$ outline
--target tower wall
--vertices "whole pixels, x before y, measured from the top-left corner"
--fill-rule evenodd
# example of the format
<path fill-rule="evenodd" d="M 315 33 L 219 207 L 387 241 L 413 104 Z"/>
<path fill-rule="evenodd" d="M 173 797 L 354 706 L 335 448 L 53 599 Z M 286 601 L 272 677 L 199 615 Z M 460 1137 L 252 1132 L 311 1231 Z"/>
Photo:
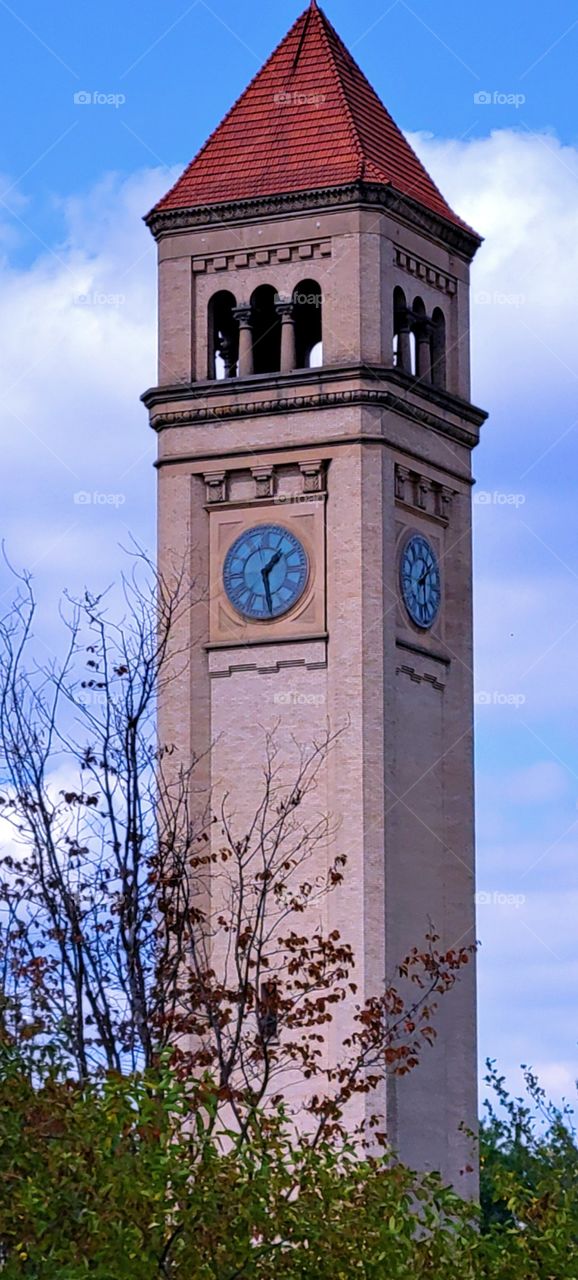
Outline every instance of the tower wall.
<path fill-rule="evenodd" d="M 184 561 L 197 601 L 180 625 L 178 643 L 186 655 L 177 678 L 162 692 L 160 733 L 186 759 L 199 756 L 196 803 L 217 807 L 225 789 L 240 826 L 249 815 L 268 731 L 275 734 L 290 774 L 297 742 L 310 743 L 327 723 L 338 735 L 311 802 L 330 817 L 335 834 L 316 855 L 321 870 L 338 851 L 348 855 L 347 883 L 325 903 L 326 921 L 354 945 L 361 997 L 375 996 L 411 947 L 422 943 L 431 922 L 446 948 L 474 943 L 473 860 L 471 534 L 471 454 L 484 415 L 469 404 L 468 265 L 465 256 L 386 211 L 346 207 L 178 231 L 160 237 L 160 386 L 145 396 L 159 440 L 159 563 L 165 574 Z M 406 1079 L 390 1079 L 377 1105 L 386 1109 L 389 1136 L 402 1158 L 419 1168 L 437 1168 L 467 1194 L 475 1192 L 475 1175 L 461 1172 L 470 1161 L 469 1141 L 458 1128 L 476 1126 L 475 987 L 473 965 L 439 1009 L 437 1044 Z M 306 277 L 318 281 L 323 299 L 323 367 L 219 381 L 207 380 L 209 361 L 207 318 L 210 297 L 224 288 L 245 304 L 259 285 L 268 284 L 285 297 Z M 266 637 L 245 625 L 237 634 L 222 601 L 222 551 L 230 528 L 265 519 L 296 522 L 310 548 L 316 574 L 310 602 L 295 623 L 279 621 Z M 437 391 L 392 367 L 394 287 L 446 315 L 447 391 Z M 410 532 L 427 534 L 442 567 L 443 604 L 431 631 L 413 625 L 399 595 L 400 548 Z M 327 1057 L 334 1062 L 352 1017 L 352 1005 L 339 1010 L 328 1034 Z"/>

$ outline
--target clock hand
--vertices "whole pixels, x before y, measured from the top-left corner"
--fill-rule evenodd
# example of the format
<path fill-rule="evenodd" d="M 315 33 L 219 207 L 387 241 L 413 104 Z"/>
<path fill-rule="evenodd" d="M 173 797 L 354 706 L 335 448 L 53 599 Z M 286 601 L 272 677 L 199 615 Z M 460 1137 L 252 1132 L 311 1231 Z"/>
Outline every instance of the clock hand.
<path fill-rule="evenodd" d="M 269 562 L 265 567 L 263 571 L 264 574 L 269 575 L 274 567 L 278 564 L 282 557 L 282 551 L 278 550 Z"/>
<path fill-rule="evenodd" d="M 273 605 L 269 581 L 270 575 L 274 567 L 278 564 L 282 557 L 282 553 L 279 549 L 274 555 L 266 566 L 261 571 L 264 584 L 266 599 L 270 614 L 273 614 Z"/>
<path fill-rule="evenodd" d="M 273 605 L 269 581 L 269 575 L 266 570 L 262 570 L 262 574 L 264 585 L 266 598 L 268 607 L 270 614 L 274 613 L 273 612 Z"/>

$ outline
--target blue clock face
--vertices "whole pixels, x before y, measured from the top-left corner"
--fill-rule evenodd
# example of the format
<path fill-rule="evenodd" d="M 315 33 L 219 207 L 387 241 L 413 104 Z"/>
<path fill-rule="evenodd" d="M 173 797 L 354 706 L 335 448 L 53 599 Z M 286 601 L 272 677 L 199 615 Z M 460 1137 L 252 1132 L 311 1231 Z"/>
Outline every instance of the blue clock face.
<path fill-rule="evenodd" d="M 423 629 L 430 629 L 438 614 L 441 602 L 441 577 L 437 557 L 429 541 L 423 535 L 412 535 L 403 548 L 400 569 L 401 587 L 404 603 L 410 617 L 417 626 Z"/>
<path fill-rule="evenodd" d="M 260 524 L 246 531 L 237 538 L 226 555 L 223 572 L 224 585 L 229 600 L 236 610 L 244 616 L 253 620 L 264 621 L 281 617 L 295 605 L 304 593 L 309 575 L 309 564 L 306 552 L 301 542 L 289 529 L 274 524 Z"/>

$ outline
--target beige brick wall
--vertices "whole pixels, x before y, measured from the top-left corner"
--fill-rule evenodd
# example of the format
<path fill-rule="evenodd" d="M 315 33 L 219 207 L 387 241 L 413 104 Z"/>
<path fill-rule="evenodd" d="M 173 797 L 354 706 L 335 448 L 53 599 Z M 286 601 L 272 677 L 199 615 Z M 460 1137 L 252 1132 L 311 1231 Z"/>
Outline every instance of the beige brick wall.
<path fill-rule="evenodd" d="M 295 766 L 296 742 L 310 742 L 327 725 L 340 732 L 312 801 L 330 816 L 337 834 L 317 856 L 319 869 L 339 850 L 349 858 L 346 885 L 331 898 L 324 918 L 355 947 L 362 995 L 374 995 L 411 946 L 422 942 L 431 919 L 447 946 L 473 942 L 472 660 L 470 508 L 470 445 L 459 404 L 435 405 L 439 429 L 418 416 L 430 407 L 424 389 L 404 393 L 416 413 L 355 404 L 355 392 L 376 383 L 357 369 L 349 380 L 331 366 L 390 363 L 393 286 L 400 282 L 409 299 L 419 292 L 429 309 L 441 304 L 449 324 L 451 387 L 464 398 L 469 395 L 468 276 L 466 264 L 439 243 L 379 212 L 347 210 L 169 235 L 161 241 L 161 381 L 185 384 L 193 368 L 202 380 L 206 370 L 206 310 L 213 291 L 228 287 L 241 302 L 264 281 L 286 294 L 305 276 L 320 281 L 324 303 L 324 367 L 302 387 L 298 373 L 278 383 L 256 378 L 253 389 L 187 387 L 152 410 L 177 416 L 159 434 L 159 555 L 165 573 L 184 558 L 197 599 L 180 628 L 176 646 L 187 654 L 174 683 L 162 694 L 160 736 L 175 743 L 183 759 L 200 754 L 196 803 L 218 805 L 225 789 L 240 829 L 250 819 L 257 781 L 262 771 L 264 733 L 275 731 L 289 779 Z M 302 483 L 299 462 L 321 458 L 327 475 L 325 604 L 327 634 L 292 640 L 279 624 L 270 644 L 208 648 L 210 611 L 209 520 L 204 472 L 223 469 L 229 473 L 228 501 L 255 503 L 251 468 L 270 462 L 293 499 Z M 389 1134 L 403 1157 L 419 1167 L 436 1167 L 466 1193 L 475 1190 L 475 1177 L 460 1174 L 471 1154 L 458 1125 L 476 1126 L 475 990 L 472 969 L 443 1005 L 438 1042 L 417 1071 L 368 1105 L 387 1110 Z M 412 627 L 398 598 L 399 537 L 410 528 L 427 533 L 441 556 L 444 590 L 443 615 L 429 634 Z M 260 410 L 270 398 L 291 400 L 315 392 L 336 395 L 336 407 Z M 334 1062 L 351 1021 L 354 1001 L 339 1010 L 328 1036 L 328 1054 Z M 192 423 L 186 418 L 201 406 L 232 411 L 250 396 L 254 411 Z M 407 496 L 396 499 L 396 465 L 413 474 Z M 437 495 L 443 487 L 452 493 L 442 519 Z M 417 505 L 421 482 L 426 506 Z"/>

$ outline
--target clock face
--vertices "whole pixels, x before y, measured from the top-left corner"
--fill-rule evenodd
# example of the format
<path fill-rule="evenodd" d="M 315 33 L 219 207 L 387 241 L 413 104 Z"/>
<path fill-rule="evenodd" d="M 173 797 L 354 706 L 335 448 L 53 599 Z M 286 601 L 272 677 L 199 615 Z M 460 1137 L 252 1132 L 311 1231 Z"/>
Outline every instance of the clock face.
<path fill-rule="evenodd" d="M 420 628 L 427 629 L 431 627 L 438 614 L 441 602 L 441 577 L 437 557 L 430 543 L 423 535 L 412 535 L 403 548 L 400 567 L 401 588 L 405 606 L 412 621 Z"/>
<path fill-rule="evenodd" d="M 223 571 L 224 587 L 229 600 L 236 610 L 244 616 L 253 620 L 264 621 L 281 617 L 295 605 L 304 593 L 309 575 L 309 564 L 306 552 L 301 542 L 290 530 L 279 525 L 261 524 L 248 529 L 235 540 L 226 556 Z"/>

